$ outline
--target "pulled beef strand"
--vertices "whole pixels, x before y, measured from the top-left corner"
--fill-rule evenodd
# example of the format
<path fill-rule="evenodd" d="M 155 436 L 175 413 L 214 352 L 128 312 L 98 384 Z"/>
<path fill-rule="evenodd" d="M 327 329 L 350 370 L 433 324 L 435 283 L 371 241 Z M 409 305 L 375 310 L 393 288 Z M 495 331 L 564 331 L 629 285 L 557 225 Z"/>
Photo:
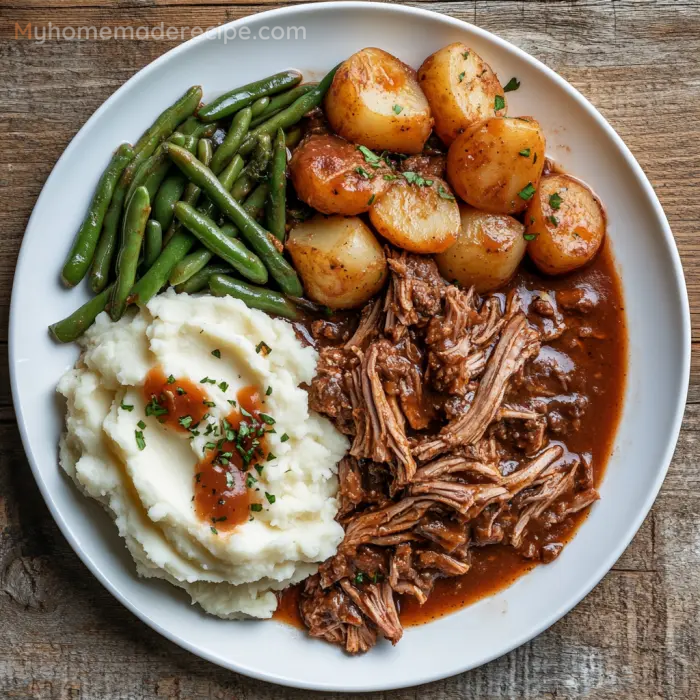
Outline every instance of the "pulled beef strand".
<path fill-rule="evenodd" d="M 592 504 L 597 498 L 589 463 L 548 437 L 551 425 L 537 385 L 528 386 L 524 369 L 538 355 L 545 336 L 529 321 L 516 295 L 480 297 L 472 290 L 465 291 L 442 280 L 433 259 L 387 248 L 391 276 L 384 297 L 374 299 L 363 309 L 357 329 L 343 344 L 321 347 L 317 375 L 309 389 L 311 408 L 328 416 L 353 442 L 349 453 L 339 464 L 339 520 L 346 532 L 336 555 L 322 564 L 318 574 L 306 580 L 300 599 L 300 614 L 311 635 L 339 645 L 351 654 L 367 652 L 381 636 L 395 645 L 402 635 L 397 596 L 411 596 L 423 605 L 438 578 L 461 576 L 470 570 L 472 548 L 496 544 L 508 545 L 527 558 L 548 562 L 558 555 L 563 545 L 541 536 L 541 531 Z M 515 385 L 521 390 L 515 398 L 508 395 Z"/>

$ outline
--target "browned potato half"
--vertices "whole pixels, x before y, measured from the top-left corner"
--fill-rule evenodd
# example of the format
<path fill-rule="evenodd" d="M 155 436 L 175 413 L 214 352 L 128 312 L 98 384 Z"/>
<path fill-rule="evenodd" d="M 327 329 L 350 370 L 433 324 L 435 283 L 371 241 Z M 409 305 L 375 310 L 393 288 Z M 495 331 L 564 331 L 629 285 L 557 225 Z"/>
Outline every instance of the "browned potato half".
<path fill-rule="evenodd" d="M 545 161 L 545 139 L 538 123 L 534 119 L 492 117 L 474 126 L 458 136 L 449 149 L 447 163 L 447 179 L 460 197 L 469 204 L 483 211 L 500 214 L 512 214 L 525 210 L 537 187 Z"/>
<path fill-rule="evenodd" d="M 435 123 L 434 128 L 441 140 L 448 146 L 468 127 L 488 117 L 505 115 L 507 107 L 504 91 L 496 75 L 474 50 L 462 43 L 453 43 L 439 50 L 427 58 L 417 72 L 419 83 L 428 100 Z"/>
<path fill-rule="evenodd" d="M 325 112 L 333 131 L 349 141 L 374 149 L 409 154 L 419 153 L 430 134 L 433 124 L 429 104 L 418 84 L 415 71 L 392 55 L 378 48 L 366 48 L 354 54 L 341 65 L 336 74 L 325 99 Z"/>
<path fill-rule="evenodd" d="M 336 136 L 325 134 L 312 136 L 298 147 L 294 152 L 290 162 L 290 177 L 299 198 L 315 209 L 326 214 L 356 215 L 368 211 L 374 198 L 390 184 L 382 176 L 390 171 L 382 161 L 380 167 L 374 167 L 368 163 L 362 152 L 354 145 Z"/>
<path fill-rule="evenodd" d="M 605 233 L 606 225 L 605 214 L 599 201 L 588 188 L 571 177 L 557 174 L 544 177 L 525 215 L 528 253 L 539 269 L 546 274 L 557 275 L 570 272 L 586 264 L 592 260 L 601 246 Z"/>
<path fill-rule="evenodd" d="M 347 309 L 361 306 L 381 289 L 387 276 L 387 263 L 383 249 L 368 226 L 360 218 L 335 216 L 327 217 L 319 215 L 298 225 L 290 232 L 286 245 L 296 268 L 302 279 L 306 295 L 314 301 L 334 309 Z"/>
<path fill-rule="evenodd" d="M 374 204 L 370 210 L 370 219 L 376 231 L 396 246 L 415 253 L 427 254 L 442 252 L 455 242 L 460 226 L 459 206 L 446 183 L 439 179 L 428 179 L 424 185 L 410 184 L 403 178 L 394 182 L 391 186 Z"/>
<path fill-rule="evenodd" d="M 455 243 L 444 252 L 434 256 L 439 270 L 444 278 L 451 282 L 456 281 L 466 287 L 474 286 L 478 292 L 487 292 L 499 288 L 511 279 L 525 254 L 527 245 L 523 235 L 525 226 L 511 216 L 485 213 L 468 206 L 460 205 L 461 229 Z"/>

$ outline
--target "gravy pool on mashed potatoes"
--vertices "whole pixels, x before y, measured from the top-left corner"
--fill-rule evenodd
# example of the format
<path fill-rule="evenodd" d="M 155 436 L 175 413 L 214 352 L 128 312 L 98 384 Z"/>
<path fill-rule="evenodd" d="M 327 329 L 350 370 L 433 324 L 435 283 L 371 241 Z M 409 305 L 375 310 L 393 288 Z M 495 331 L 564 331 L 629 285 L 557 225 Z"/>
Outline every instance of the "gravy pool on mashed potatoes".
<path fill-rule="evenodd" d="M 289 323 L 274 319 L 232 298 L 196 297 L 168 292 L 152 299 L 147 307 L 113 324 L 105 312 L 80 341 L 84 351 L 76 367 L 62 377 L 57 390 L 67 398 L 66 431 L 60 443 L 60 464 L 84 493 L 102 503 L 112 516 L 141 576 L 161 578 L 185 589 L 205 611 L 224 618 L 272 616 L 277 604 L 274 592 L 315 572 L 318 563 L 333 555 L 344 534 L 336 520 L 337 464 L 347 450 L 347 440 L 326 419 L 308 410 L 306 392 L 298 385 L 312 382 L 317 360 L 316 350 L 301 345 Z M 264 426 L 263 445 L 242 471 L 224 456 L 235 449 L 235 441 L 222 444 L 226 431 L 237 427 L 223 422 L 239 409 L 238 399 L 255 391 L 264 418 L 253 419 L 238 415 L 260 434 Z M 143 385 L 159 374 L 181 394 L 187 386 L 197 387 L 206 402 L 202 419 L 162 414 L 167 401 L 150 402 Z M 201 464 L 210 469 L 215 458 L 221 473 L 228 472 L 227 483 L 246 509 L 239 525 L 225 520 L 226 499 L 193 500 L 202 487 Z"/>

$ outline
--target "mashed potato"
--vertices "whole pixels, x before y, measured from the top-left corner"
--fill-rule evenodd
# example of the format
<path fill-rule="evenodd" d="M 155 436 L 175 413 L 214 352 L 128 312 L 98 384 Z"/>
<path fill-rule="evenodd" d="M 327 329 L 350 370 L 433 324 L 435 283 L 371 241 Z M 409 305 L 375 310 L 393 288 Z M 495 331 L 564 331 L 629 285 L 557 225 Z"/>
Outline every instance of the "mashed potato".
<path fill-rule="evenodd" d="M 233 298 L 179 296 L 169 291 L 153 299 L 146 308 L 115 323 L 103 312 L 81 341 L 84 351 L 77 366 L 62 377 L 57 390 L 67 398 L 66 430 L 60 445 L 60 464 L 81 490 L 104 505 L 111 514 L 141 576 L 162 578 L 185 589 L 207 612 L 223 617 L 270 617 L 277 606 L 274 592 L 315 572 L 318 563 L 333 555 L 344 534 L 336 521 L 337 464 L 347 450 L 347 440 L 324 418 L 309 412 L 306 392 L 298 386 L 313 379 L 318 353 L 298 341 L 290 324 L 253 310 Z M 252 504 L 243 521 L 229 532 L 197 514 L 195 506 L 196 469 L 214 439 L 204 429 L 173 429 L 148 410 L 143 386 L 153 368 L 161 368 L 165 376 L 190 379 L 206 393 L 207 415 L 201 424 L 223 425 L 241 388 L 256 387 L 264 398 L 267 460 L 244 473 Z"/>

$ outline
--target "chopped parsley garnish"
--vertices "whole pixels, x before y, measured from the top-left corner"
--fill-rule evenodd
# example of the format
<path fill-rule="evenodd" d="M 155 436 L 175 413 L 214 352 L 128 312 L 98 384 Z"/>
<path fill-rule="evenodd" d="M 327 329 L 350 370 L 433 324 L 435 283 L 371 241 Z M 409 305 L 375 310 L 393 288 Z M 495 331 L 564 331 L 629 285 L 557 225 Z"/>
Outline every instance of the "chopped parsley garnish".
<path fill-rule="evenodd" d="M 411 171 L 404 171 L 402 174 L 404 178 L 409 184 L 413 184 L 417 186 L 432 186 L 434 181 L 431 179 L 425 179 L 419 174 L 415 172 Z"/>
<path fill-rule="evenodd" d="M 385 174 L 383 177 L 384 180 L 389 181 L 397 180 L 398 178 L 398 176 L 393 174 Z"/>
<path fill-rule="evenodd" d="M 362 584 L 364 580 L 364 573 L 362 572 L 358 572 L 355 576 L 353 581 L 357 584 Z"/>
<path fill-rule="evenodd" d="M 226 392 L 228 389 L 229 385 L 227 382 L 223 381 L 221 381 L 218 385 L 221 390 L 221 391 Z"/>
<path fill-rule="evenodd" d="M 181 387 L 177 387 L 176 390 L 179 396 L 180 395 L 185 395 L 187 392 Z"/>
<path fill-rule="evenodd" d="M 253 417 L 251 413 L 248 411 L 242 406 L 241 405 L 240 410 L 241 414 L 246 417 L 251 418 Z"/>
<path fill-rule="evenodd" d="M 265 492 L 265 496 L 267 500 L 270 504 L 274 504 L 276 500 L 276 499 L 275 495 Z"/>
<path fill-rule="evenodd" d="M 447 200 L 454 201 L 455 197 L 450 193 L 441 185 L 439 185 L 438 188 L 438 195 L 442 198 Z"/>
<path fill-rule="evenodd" d="M 403 107 L 397 104 L 395 104 L 392 109 L 393 109 L 393 111 L 396 115 L 400 114 L 403 110 Z"/>
<path fill-rule="evenodd" d="M 379 581 L 383 580 L 383 576 L 380 572 L 376 572 L 370 575 L 370 580 L 371 578 L 372 582 L 376 584 Z"/>
<path fill-rule="evenodd" d="M 167 409 L 160 405 L 156 397 L 152 395 L 151 400 L 145 407 L 145 412 L 146 416 L 156 416 L 156 417 L 164 415 L 168 413 Z"/>
<path fill-rule="evenodd" d="M 188 429 L 191 427 L 193 419 L 191 415 L 184 415 L 186 416 L 181 416 L 178 420 L 179 424 L 186 429 Z"/>
<path fill-rule="evenodd" d="M 276 459 L 276 455 L 275 455 L 271 452 L 267 454 L 266 461 L 268 461 L 268 462 L 273 460 Z"/>
<path fill-rule="evenodd" d="M 137 446 L 140 451 L 145 450 L 146 444 L 143 434 L 142 430 L 135 430 L 135 438 Z"/>
<path fill-rule="evenodd" d="M 269 425 L 274 425 L 276 421 L 275 420 L 274 418 L 267 414 L 263 413 L 259 413 L 259 416 L 261 420 L 265 423 Z"/>
<path fill-rule="evenodd" d="M 462 57 L 465 59 L 467 59 L 469 55 L 469 50 L 466 51 L 462 53 Z"/>
<path fill-rule="evenodd" d="M 526 201 L 530 200 L 533 196 L 536 190 L 532 183 L 528 183 L 518 194 L 520 198 Z"/>
<path fill-rule="evenodd" d="M 516 77 L 512 77 L 509 81 L 504 88 L 504 92 L 508 92 L 517 90 L 520 86 L 520 83 Z"/>
<path fill-rule="evenodd" d="M 140 420 L 137 424 L 138 427 L 142 430 L 146 428 L 146 425 L 144 421 L 142 420 Z"/>
<path fill-rule="evenodd" d="M 494 109 L 496 112 L 505 108 L 505 101 L 504 96 L 500 95 L 496 95 L 494 101 Z"/>
<path fill-rule="evenodd" d="M 254 512 L 260 512 L 262 509 L 262 504 L 256 503 L 254 503 L 250 505 L 250 510 Z"/>
<path fill-rule="evenodd" d="M 265 356 L 271 353 L 271 349 L 264 341 L 260 341 L 256 347 L 255 349 L 258 354 L 262 353 Z"/>
<path fill-rule="evenodd" d="M 212 442 L 206 442 L 203 449 L 204 451 L 217 449 L 216 448 L 216 443 Z"/>
<path fill-rule="evenodd" d="M 213 534 L 218 535 L 218 531 L 215 527 L 211 526 L 210 525 L 210 529 Z"/>
<path fill-rule="evenodd" d="M 374 174 L 370 173 L 361 166 L 359 166 L 355 168 L 355 172 L 356 172 L 364 179 L 370 180 L 374 178 Z"/>
<path fill-rule="evenodd" d="M 134 407 L 134 405 L 129 405 L 125 404 L 122 402 L 120 406 L 121 409 L 126 411 L 129 412 L 133 411 Z"/>
<path fill-rule="evenodd" d="M 218 359 L 222 358 L 221 357 L 221 351 L 218 349 L 214 349 L 211 353 L 212 355 Z"/>
<path fill-rule="evenodd" d="M 200 383 L 205 384 L 207 383 L 212 384 L 216 384 L 216 380 L 208 377 L 204 377 L 204 378 L 200 380 Z"/>
<path fill-rule="evenodd" d="M 537 236 L 539 234 L 524 234 L 524 238 L 526 241 L 530 241 L 534 240 Z"/>
<path fill-rule="evenodd" d="M 554 192 L 549 198 L 549 204 L 551 208 L 555 210 L 559 210 L 563 200 L 557 192 Z"/>
<path fill-rule="evenodd" d="M 258 474 L 262 474 L 262 472 L 264 469 L 264 465 L 258 464 L 257 464 L 253 466 L 258 473 Z"/>
<path fill-rule="evenodd" d="M 228 400 L 227 400 L 229 404 L 235 407 L 237 405 L 235 400 L 230 399 Z"/>
<path fill-rule="evenodd" d="M 175 378 L 172 374 L 168 376 L 167 381 L 168 384 L 174 384 L 176 380 Z"/>
<path fill-rule="evenodd" d="M 368 148 L 362 145 L 360 145 L 356 148 L 363 154 L 365 161 L 373 167 L 379 167 L 381 160 L 383 159 Z"/>
<path fill-rule="evenodd" d="M 460 73 L 458 77 L 460 83 L 462 82 L 465 76 L 465 72 L 464 71 Z"/>
<path fill-rule="evenodd" d="M 369 199 L 367 203 L 368 205 L 372 205 L 374 202 L 375 198 L 375 194 L 372 194 Z"/>
<path fill-rule="evenodd" d="M 520 151 L 519 150 L 519 155 L 525 157 L 529 157 L 531 153 L 531 149 L 529 148 L 527 148 Z"/>
<path fill-rule="evenodd" d="M 283 442 L 283 443 L 289 440 L 289 437 L 287 433 L 285 433 L 281 436 L 280 441 Z"/>
<path fill-rule="evenodd" d="M 228 472 L 226 472 L 226 482 L 227 488 L 232 489 L 235 485 L 235 480 L 232 473 Z"/>
<path fill-rule="evenodd" d="M 558 220 L 553 214 L 546 218 L 548 219 L 550 223 L 552 223 L 555 227 L 558 226 L 559 221 Z"/>
<path fill-rule="evenodd" d="M 212 408 L 216 406 L 215 402 L 207 400 L 203 400 L 203 405 L 207 406 Z"/>
<path fill-rule="evenodd" d="M 248 474 L 246 478 L 246 487 L 249 488 L 253 488 L 254 484 L 257 483 L 257 479 L 251 474 Z"/>
<path fill-rule="evenodd" d="M 268 386 L 266 392 L 265 391 L 267 397 L 271 395 L 273 390 L 271 386 Z"/>

